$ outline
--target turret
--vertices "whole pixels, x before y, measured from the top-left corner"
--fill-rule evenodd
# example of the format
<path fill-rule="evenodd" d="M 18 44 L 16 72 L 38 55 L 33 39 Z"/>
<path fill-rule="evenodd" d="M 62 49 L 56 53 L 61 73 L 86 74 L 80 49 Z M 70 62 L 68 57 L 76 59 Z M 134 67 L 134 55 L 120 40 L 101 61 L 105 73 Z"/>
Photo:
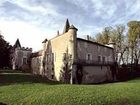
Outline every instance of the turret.
<path fill-rule="evenodd" d="M 78 35 L 77 34 L 78 29 L 73 25 L 72 24 L 69 28 L 68 32 L 74 35 Z"/>
<path fill-rule="evenodd" d="M 72 56 L 72 59 L 73 59 L 73 64 L 76 61 L 76 55 L 78 55 L 76 54 L 76 50 L 77 48 L 76 47 L 78 47 L 76 46 L 77 31 L 79 30 L 77 28 L 76 29 L 74 25 L 72 25 L 69 27 L 69 30 L 68 30 L 68 35 L 71 35 L 71 42 L 70 42 L 70 45 L 71 45 L 71 53 L 73 56 Z M 71 43 L 72 42 L 72 43 Z"/>
<path fill-rule="evenodd" d="M 72 56 L 72 63 L 73 63 L 72 68 L 71 81 L 70 79 L 71 85 L 73 83 L 73 79 L 76 78 L 76 67 L 77 69 L 76 65 L 74 65 L 77 59 L 77 41 L 76 43 L 77 39 L 77 33 L 78 29 L 73 25 L 72 24 L 69 28 L 67 36 L 68 35 L 70 35 L 71 40 L 70 38 L 70 45 L 69 43 L 70 47 L 70 51 Z"/>
<path fill-rule="evenodd" d="M 59 29 L 57 32 L 57 36 L 59 36 Z"/>

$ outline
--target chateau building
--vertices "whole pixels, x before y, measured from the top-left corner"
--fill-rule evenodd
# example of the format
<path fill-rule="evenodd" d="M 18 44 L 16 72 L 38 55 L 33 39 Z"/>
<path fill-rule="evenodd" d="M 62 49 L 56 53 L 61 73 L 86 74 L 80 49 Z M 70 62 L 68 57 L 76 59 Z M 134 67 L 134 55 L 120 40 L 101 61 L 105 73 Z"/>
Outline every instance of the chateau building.
<path fill-rule="evenodd" d="M 39 51 L 35 53 L 32 53 L 31 64 L 32 73 L 44 76 L 51 80 L 58 81 L 62 81 L 66 83 L 98 83 L 108 81 L 112 81 L 114 77 L 113 75 L 114 71 L 114 63 L 115 65 L 114 54 L 113 43 L 110 43 L 110 45 L 106 46 L 92 41 L 79 38 L 77 38 L 77 34 L 78 30 L 74 25 L 70 25 L 70 24 L 67 18 L 62 35 L 58 33 L 54 38 L 50 39 L 46 39 L 42 42 L 43 46 L 42 50 Z M 31 54 L 31 50 L 26 50 L 24 49 L 23 51 L 27 52 L 26 56 Z M 21 49 L 18 46 L 17 50 L 16 48 L 17 52 L 21 52 Z M 25 60 L 22 60 L 22 65 L 24 61 Z M 24 57 L 20 57 L 23 59 L 24 59 Z M 27 57 L 25 57 L 25 58 L 29 58 Z"/>

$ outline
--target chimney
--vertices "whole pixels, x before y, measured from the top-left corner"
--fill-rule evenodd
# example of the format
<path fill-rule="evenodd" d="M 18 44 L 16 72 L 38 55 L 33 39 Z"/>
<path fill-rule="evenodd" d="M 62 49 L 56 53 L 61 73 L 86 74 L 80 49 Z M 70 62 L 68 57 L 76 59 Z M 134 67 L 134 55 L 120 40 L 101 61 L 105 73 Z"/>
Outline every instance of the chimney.
<path fill-rule="evenodd" d="M 57 32 L 57 36 L 59 36 L 59 29 Z"/>
<path fill-rule="evenodd" d="M 88 34 L 87 36 L 87 40 L 90 40 L 90 36 Z"/>

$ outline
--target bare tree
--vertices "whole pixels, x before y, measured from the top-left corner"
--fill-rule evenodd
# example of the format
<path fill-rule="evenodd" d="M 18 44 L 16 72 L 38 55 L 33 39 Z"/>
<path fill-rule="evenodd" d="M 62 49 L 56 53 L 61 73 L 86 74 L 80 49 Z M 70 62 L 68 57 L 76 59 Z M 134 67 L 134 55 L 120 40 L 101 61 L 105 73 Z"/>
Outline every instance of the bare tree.
<path fill-rule="evenodd" d="M 138 64 L 138 62 L 140 55 L 140 51 L 139 47 L 140 43 L 140 21 L 131 21 L 129 22 L 128 23 L 128 29 L 129 27 L 128 32 L 128 36 L 129 46 L 131 53 L 130 51 L 131 57 L 131 64 L 134 63 Z"/>
<path fill-rule="evenodd" d="M 124 63 L 124 54 L 127 49 L 127 44 L 124 33 L 125 31 L 125 26 L 121 25 L 117 25 L 115 26 L 117 27 L 113 28 L 111 36 L 112 39 L 115 44 L 115 53 L 116 57 L 115 55 L 116 60 L 118 63 L 119 64 Z"/>

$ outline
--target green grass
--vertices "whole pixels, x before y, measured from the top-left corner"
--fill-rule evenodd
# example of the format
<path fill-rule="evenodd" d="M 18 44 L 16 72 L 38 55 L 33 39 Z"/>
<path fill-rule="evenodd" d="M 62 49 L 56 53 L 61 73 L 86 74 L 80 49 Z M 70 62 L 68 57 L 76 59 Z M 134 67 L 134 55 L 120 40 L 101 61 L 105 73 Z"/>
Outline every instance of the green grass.
<path fill-rule="evenodd" d="M 57 82 L 53 83 L 45 78 L 42 78 L 38 76 L 34 76 L 27 73 L 15 72 L 11 72 L 3 73 L 6 71 L 2 71 L 0 74 L 0 102 L 5 103 L 9 105 L 60 105 L 140 105 L 140 78 L 139 78 L 125 82 L 112 83 L 96 85 L 70 85 L 57 83 Z"/>

